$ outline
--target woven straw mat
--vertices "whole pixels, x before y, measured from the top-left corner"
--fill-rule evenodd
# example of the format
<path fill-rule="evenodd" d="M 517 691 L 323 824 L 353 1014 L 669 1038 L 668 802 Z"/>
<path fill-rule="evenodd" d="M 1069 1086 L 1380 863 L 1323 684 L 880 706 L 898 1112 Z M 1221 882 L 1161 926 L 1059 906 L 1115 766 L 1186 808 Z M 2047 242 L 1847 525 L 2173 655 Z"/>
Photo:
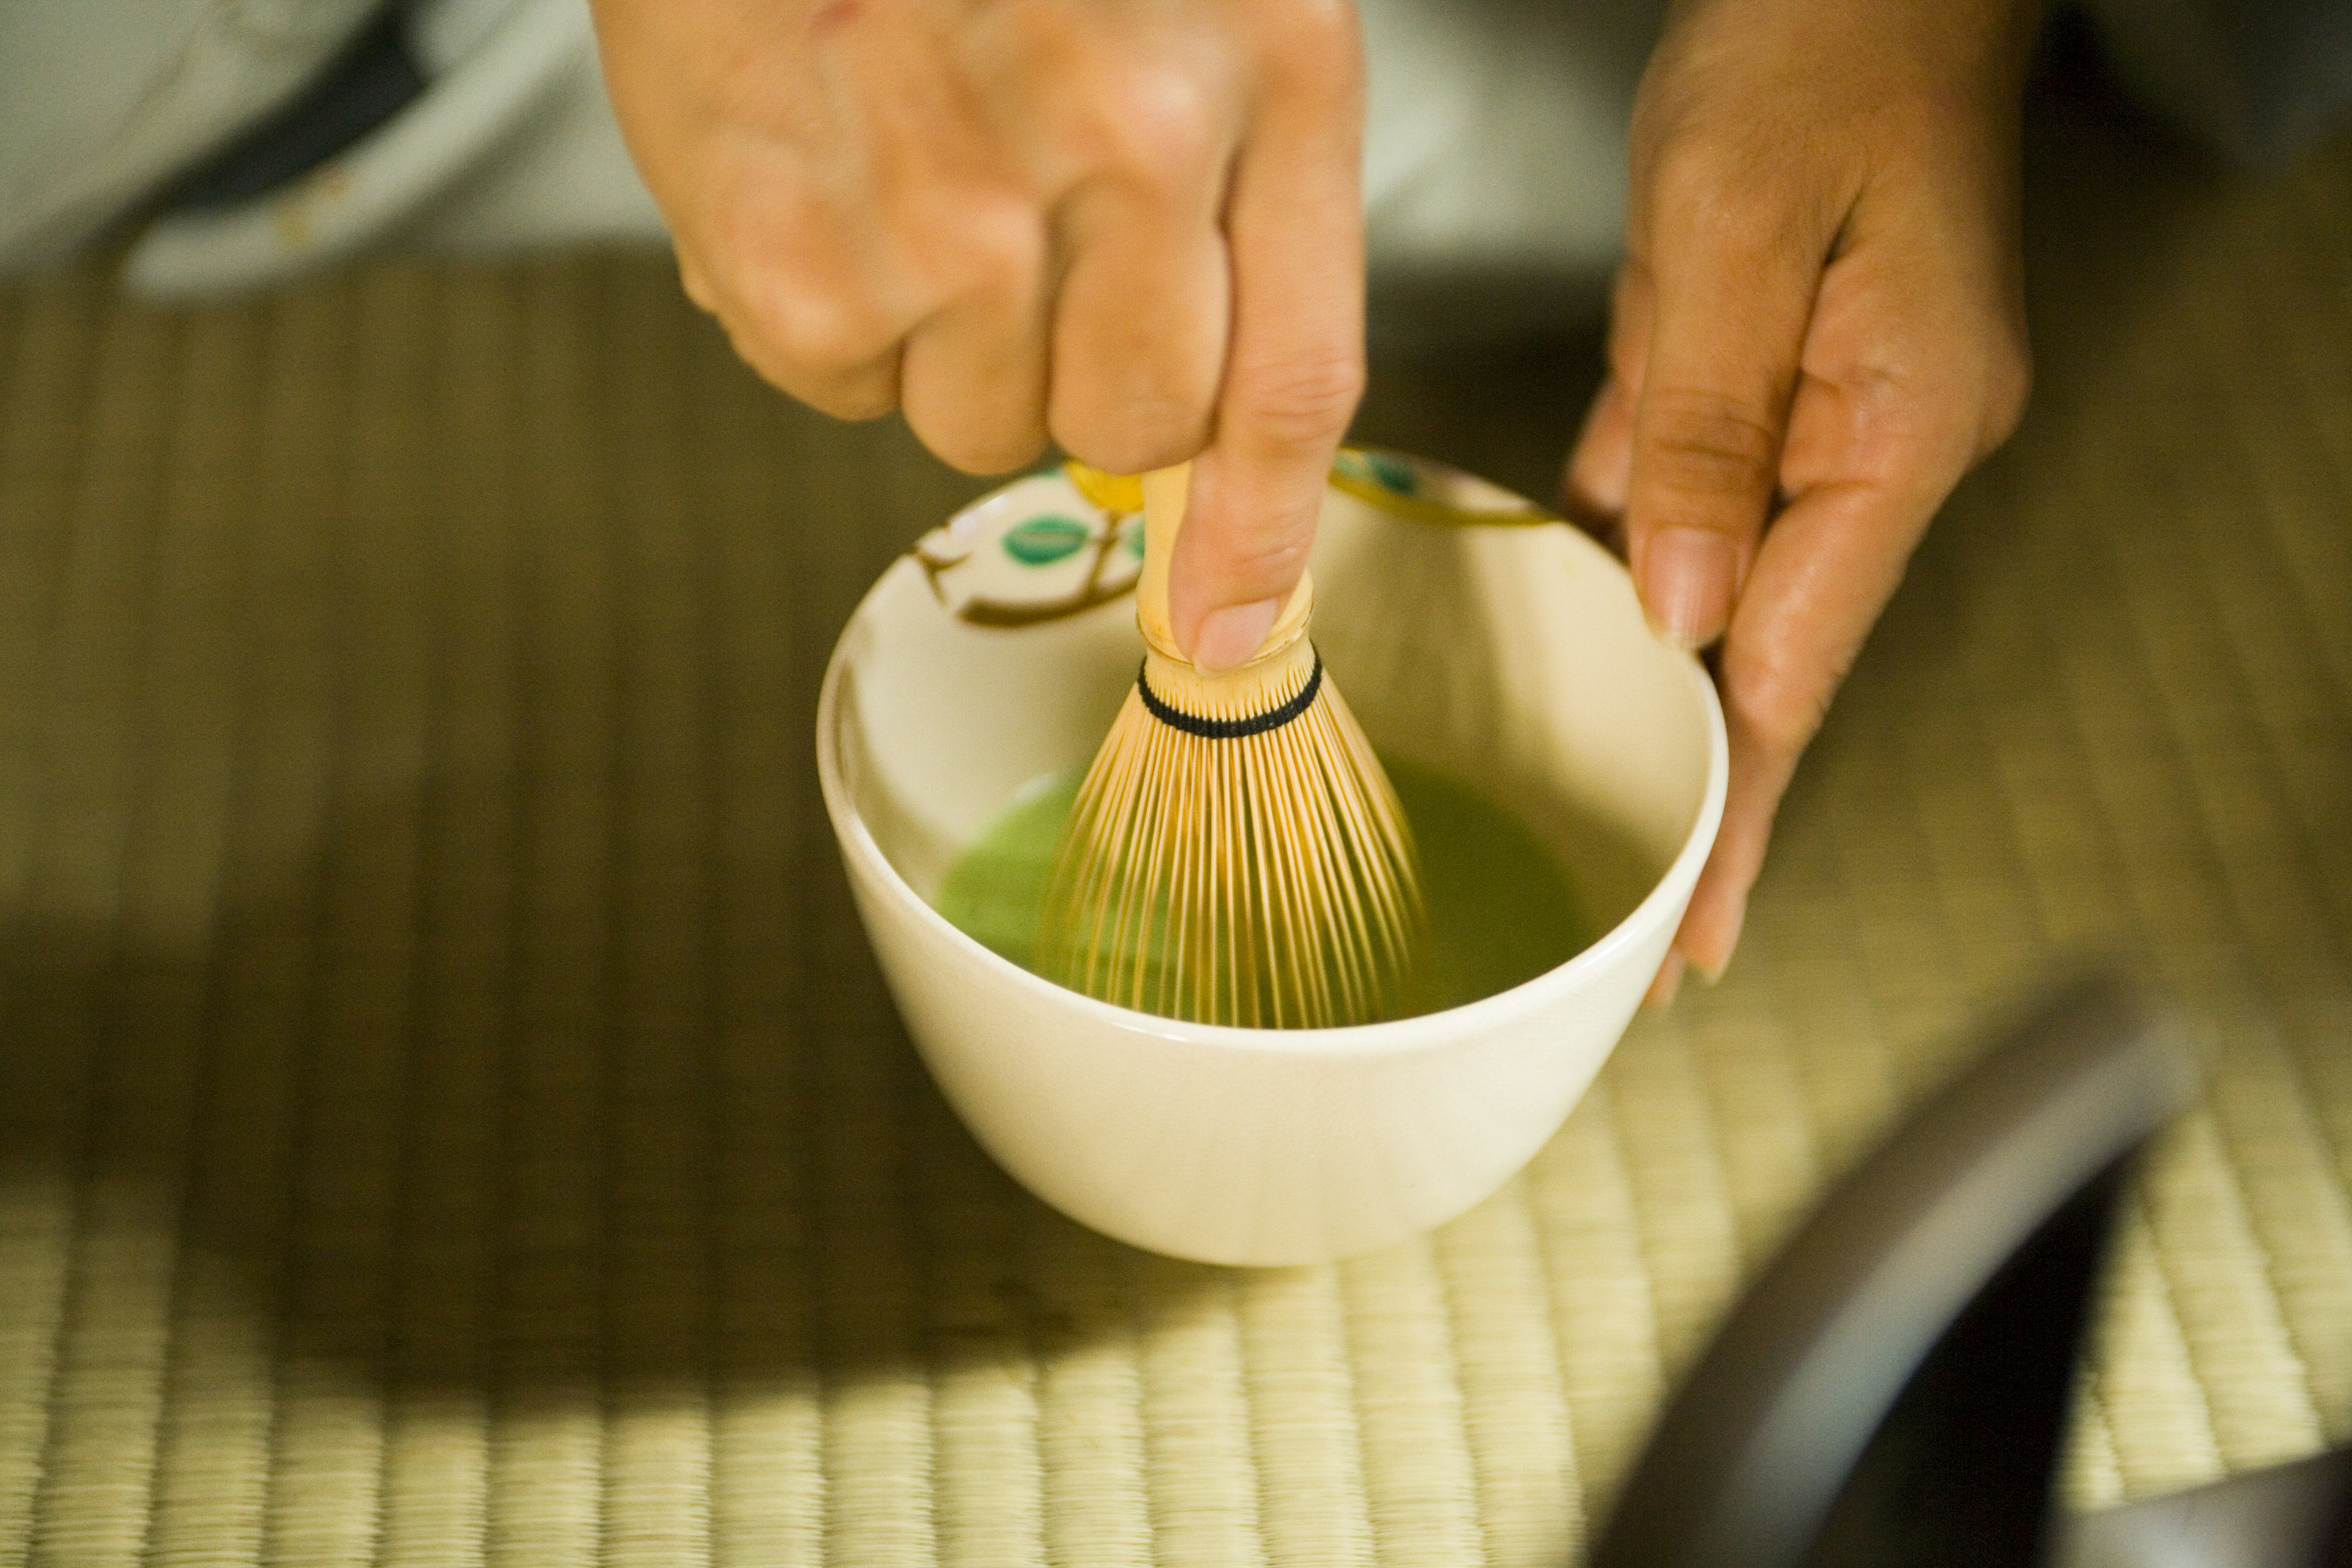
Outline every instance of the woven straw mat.
<path fill-rule="evenodd" d="M 1951 501 L 1804 769 L 1728 977 L 1638 1023 L 1561 1134 L 1500 1195 L 1429 1237 L 1335 1268 L 1242 1274 L 1164 1261 L 1095 1237 L 1024 1196 L 962 1134 L 908 1051 L 851 913 L 813 779 L 813 692 L 834 632 L 883 564 L 975 488 L 929 462 L 898 426 L 835 426 L 760 388 L 649 257 L 373 265 L 277 296 L 176 314 L 126 302 L 91 268 L 0 292 L 0 1561 L 70 1566 L 188 1563 L 1552 1564 L 1575 1558 L 1681 1368 L 1811 1198 L 1959 1062 L 1980 1021 L 2073 954 L 2119 952 L 2179 1004 L 2211 1070 L 2204 1101 L 2169 1134 L 2130 1202 L 2065 1480 L 2078 1504 L 2153 1493 L 2352 1439 L 2352 143 L 2273 178 L 2231 180 L 2156 159 L 2143 179 L 2088 155 L 2036 163 L 2032 264 L 2042 387 L 2025 430 Z M 1365 434 L 1544 488 L 1571 416 L 1558 372 L 1376 384 Z"/>

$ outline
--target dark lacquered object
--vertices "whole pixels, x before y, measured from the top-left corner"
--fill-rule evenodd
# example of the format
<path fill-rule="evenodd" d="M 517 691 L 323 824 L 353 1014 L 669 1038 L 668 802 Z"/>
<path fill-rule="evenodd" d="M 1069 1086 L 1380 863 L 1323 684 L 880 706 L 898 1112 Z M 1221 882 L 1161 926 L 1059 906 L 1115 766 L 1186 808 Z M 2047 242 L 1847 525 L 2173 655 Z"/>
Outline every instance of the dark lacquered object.
<path fill-rule="evenodd" d="M 2053 1507 L 2053 1487 L 2087 1311 L 2120 1194 L 2135 1156 L 2192 1093 L 2194 1073 L 2173 1031 L 2116 982 L 2089 980 L 2055 995 L 1936 1098 L 1830 1195 L 1738 1305 L 1668 1410 L 1594 1549 L 1593 1568 L 2336 1568 L 2349 1564 L 2344 1517 L 2352 1458 L 2341 1453 L 2063 1524 Z"/>

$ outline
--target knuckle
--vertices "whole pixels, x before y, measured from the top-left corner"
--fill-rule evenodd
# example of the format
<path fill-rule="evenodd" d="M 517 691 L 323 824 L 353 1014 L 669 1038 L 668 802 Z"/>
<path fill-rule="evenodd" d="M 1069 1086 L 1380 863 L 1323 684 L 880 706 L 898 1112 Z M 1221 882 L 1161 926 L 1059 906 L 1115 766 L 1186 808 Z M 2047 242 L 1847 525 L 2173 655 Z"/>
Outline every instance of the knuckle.
<path fill-rule="evenodd" d="M 2030 401 L 2034 379 L 2031 351 L 2021 339 L 2012 339 L 1996 352 L 1987 371 L 1983 421 L 1979 441 L 1979 456 L 1988 455 L 2001 445 L 2017 430 Z"/>
<path fill-rule="evenodd" d="M 1922 345 L 1911 363 L 1881 369 L 1869 378 L 1880 401 L 1903 405 L 1905 421 L 1914 431 L 1910 444 L 1918 462 L 1943 473 L 1948 484 L 2002 446 L 2021 423 L 2033 384 L 2031 356 L 2021 335 L 2000 336 L 1997 328 L 1982 332 L 1972 328 L 1964 336 L 1957 332 L 1936 345 Z"/>
<path fill-rule="evenodd" d="M 1637 459 L 1648 479 L 1675 492 L 1748 498 L 1768 494 L 1773 486 L 1781 439 L 1773 423 L 1739 399 L 1720 394 L 1652 388 L 1647 390 Z"/>
<path fill-rule="evenodd" d="M 867 366 L 896 345 L 903 332 L 870 292 L 853 286 L 772 274 L 757 292 L 749 317 L 739 329 L 761 342 L 772 355 L 801 374 L 823 378 L 843 375 Z"/>
<path fill-rule="evenodd" d="M 930 277 L 933 290 L 942 301 L 982 298 L 1002 300 L 1023 300 L 1034 297 L 1046 266 L 1048 247 L 1043 225 L 1031 209 L 1001 204 L 971 211 L 951 231 L 939 236 L 920 270 Z"/>
<path fill-rule="evenodd" d="M 1794 759 L 1808 745 L 1826 718 L 1832 699 L 1853 660 L 1851 652 L 1827 668 L 1809 661 L 1784 639 L 1748 639 L 1727 641 L 1722 658 L 1723 689 L 1735 722 L 1776 757 Z"/>
<path fill-rule="evenodd" d="M 996 475 L 1028 465 L 1043 452 L 1046 444 L 1043 433 L 1024 425 L 917 433 L 927 447 L 947 464 L 965 473 L 979 476 Z"/>
<path fill-rule="evenodd" d="M 1333 440 L 1344 430 L 1365 390 L 1365 367 L 1361 351 L 1345 346 L 1300 355 L 1276 365 L 1237 367 L 1227 398 L 1228 412 L 1242 428 L 1235 432 L 1253 442 L 1284 451 L 1310 449 Z"/>
<path fill-rule="evenodd" d="M 1351 0 L 1283 0 L 1280 4 L 1265 5 L 1259 13 L 1261 58 L 1271 78 L 1287 84 L 1318 83 L 1351 90 L 1361 72 L 1360 22 Z"/>
<path fill-rule="evenodd" d="M 1075 457 L 1108 473 L 1139 473 L 1184 461 L 1198 453 L 1208 439 L 1212 411 L 1207 395 L 1184 393 L 1159 379 L 1139 379 L 1123 388 L 1090 393 L 1068 384 L 1057 389 L 1051 422 L 1054 435 Z"/>
<path fill-rule="evenodd" d="M 866 421 L 887 415 L 898 406 L 898 378 L 894 363 L 869 363 L 853 372 L 814 374 L 806 366 L 778 358 L 762 342 L 750 341 L 730 330 L 729 338 L 738 356 L 771 384 L 823 414 L 846 421 Z"/>
<path fill-rule="evenodd" d="M 1243 592 L 1250 592 L 1263 584 L 1295 583 L 1307 565 L 1311 550 L 1311 533 L 1293 518 L 1276 516 L 1262 520 L 1231 538 L 1224 552 L 1224 575 L 1229 583 L 1243 585 Z"/>
<path fill-rule="evenodd" d="M 1078 459 L 1108 473 L 1141 473 L 1183 462 L 1198 453 L 1205 443 L 1205 421 L 1194 420 L 1181 426 L 1171 421 L 1155 426 L 1106 419 L 1095 425 L 1056 424 L 1055 437 Z"/>
<path fill-rule="evenodd" d="M 887 378 L 870 377 L 837 384 L 808 383 L 784 384 L 784 389 L 819 412 L 840 420 L 856 422 L 879 418 L 892 412 L 898 405 L 895 388 Z"/>
<path fill-rule="evenodd" d="M 718 315 L 719 308 L 719 296 L 700 265 L 681 248 L 677 253 L 681 289 L 688 299 L 698 310 L 707 315 Z"/>
<path fill-rule="evenodd" d="M 1223 153 L 1211 85 L 1193 72 L 1162 62 L 1146 62 L 1100 71 L 1092 86 L 1089 122 L 1100 163 L 1124 180 L 1154 190 L 1183 189 L 1204 182 L 1216 167 Z"/>
<path fill-rule="evenodd" d="M 1752 236 L 1754 215 L 1768 205 L 1752 161 L 1737 149 L 1715 139 L 1685 138 L 1671 142 L 1658 151 L 1649 181 L 1652 208 L 1657 226 L 1668 231 Z"/>
<path fill-rule="evenodd" d="M 1673 139 L 1658 150 L 1650 166 L 1643 198 L 1654 250 L 1758 257 L 1818 248 L 1832 228 L 1833 187 L 1822 184 L 1806 159 L 1790 160 L 1786 148 L 1760 142 L 1751 133 L 1711 132 Z"/>

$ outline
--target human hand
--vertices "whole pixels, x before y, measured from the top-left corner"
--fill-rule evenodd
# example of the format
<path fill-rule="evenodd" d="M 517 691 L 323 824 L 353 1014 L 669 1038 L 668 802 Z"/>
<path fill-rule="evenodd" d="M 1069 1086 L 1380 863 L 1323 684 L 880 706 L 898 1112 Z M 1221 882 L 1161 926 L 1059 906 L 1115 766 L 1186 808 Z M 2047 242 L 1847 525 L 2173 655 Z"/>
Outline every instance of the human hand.
<path fill-rule="evenodd" d="M 1350 0 L 594 0 L 605 77 L 626 141 L 673 233 L 686 292 L 723 323 L 738 353 L 768 381 L 830 415 L 864 419 L 900 407 L 918 437 L 950 464 L 980 473 L 1024 466 L 1052 440 L 1095 468 L 1131 474 L 1195 458 L 1191 504 L 1171 571 L 1171 608 L 1179 642 L 1206 668 L 1229 668 L 1255 651 L 1303 570 L 1329 462 L 1362 389 L 1361 56 Z"/>
<path fill-rule="evenodd" d="M 1650 619 L 1662 635 L 1696 650 L 1716 643 L 1732 767 L 1722 827 L 1650 1000 L 1669 1001 L 1687 963 L 1712 978 L 1731 957 L 1780 802 L 1800 758 L 1934 513 L 1962 474 L 2006 438 L 2022 414 L 2030 376 L 2018 250 L 2017 144 L 2023 67 L 2034 19 L 2032 0 L 1968 0 L 1925 5 L 1871 0 L 1696 0 L 1675 10 L 1635 101 L 1626 258 L 1617 278 L 1606 378 L 1571 453 L 1565 482 L 1570 510 L 1621 536 Z"/>

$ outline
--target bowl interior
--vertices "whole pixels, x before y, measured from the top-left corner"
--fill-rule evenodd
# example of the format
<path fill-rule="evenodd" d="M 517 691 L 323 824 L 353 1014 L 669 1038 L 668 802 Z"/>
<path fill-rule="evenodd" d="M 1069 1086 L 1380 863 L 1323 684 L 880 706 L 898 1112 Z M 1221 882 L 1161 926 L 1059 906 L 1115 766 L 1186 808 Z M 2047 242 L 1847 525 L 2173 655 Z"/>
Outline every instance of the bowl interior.
<path fill-rule="evenodd" d="M 1623 568 L 1584 536 L 1507 496 L 1474 512 L 1431 503 L 1392 504 L 1336 487 L 1328 493 L 1313 562 L 1318 591 L 1314 632 L 1330 676 L 1380 750 L 1456 779 L 1507 807 L 1554 853 L 1599 932 L 1615 927 L 1650 891 L 1692 833 L 1706 793 L 1711 723 L 1696 665 L 1650 635 Z M 884 858 L 915 896 L 929 902 L 951 862 L 1030 784 L 1087 764 L 1103 739 L 1140 662 L 1131 595 L 1135 521 L 1097 512 L 1059 475 L 1039 475 L 1000 490 L 931 535 L 887 572 L 854 618 L 839 654 L 834 739 L 849 799 Z"/>

